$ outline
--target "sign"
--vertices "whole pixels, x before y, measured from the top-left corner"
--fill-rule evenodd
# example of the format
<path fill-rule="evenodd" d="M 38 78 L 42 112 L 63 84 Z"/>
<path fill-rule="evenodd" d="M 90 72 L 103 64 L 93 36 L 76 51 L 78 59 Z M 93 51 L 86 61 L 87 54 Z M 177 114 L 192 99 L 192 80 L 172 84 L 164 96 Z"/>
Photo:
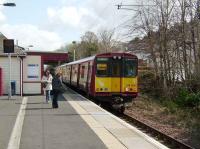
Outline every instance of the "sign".
<path fill-rule="evenodd" d="M 97 70 L 107 70 L 107 64 L 97 64 Z"/>
<path fill-rule="evenodd" d="M 14 40 L 12 39 L 4 39 L 3 42 L 4 53 L 14 53 Z"/>
<path fill-rule="evenodd" d="M 28 69 L 27 74 L 28 72 L 28 78 L 31 79 L 38 79 L 39 77 L 39 65 L 37 64 L 28 64 Z"/>

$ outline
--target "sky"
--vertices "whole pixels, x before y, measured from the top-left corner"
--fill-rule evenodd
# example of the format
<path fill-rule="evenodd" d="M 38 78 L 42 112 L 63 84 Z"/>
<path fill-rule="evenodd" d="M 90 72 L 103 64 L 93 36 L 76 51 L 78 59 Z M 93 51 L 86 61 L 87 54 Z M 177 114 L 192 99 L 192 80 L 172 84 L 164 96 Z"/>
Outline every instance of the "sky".
<path fill-rule="evenodd" d="M 122 3 L 125 4 L 135 4 L 133 0 L 0 0 L 0 3 L 8 2 L 12 2 L 16 3 L 16 7 L 4 7 L 0 5 L 0 32 L 4 34 L 7 38 L 11 39 L 15 39 L 15 41 L 18 41 L 19 46 L 22 46 L 26 48 L 30 45 L 34 45 L 29 49 L 33 50 L 44 51 L 50 51 L 55 50 L 62 46 L 66 44 L 72 43 L 72 41 L 81 41 L 80 37 L 87 31 L 92 31 L 96 33 L 102 29 L 111 29 L 115 28 L 118 40 L 123 40 L 127 38 L 124 36 L 125 32 L 123 28 L 123 23 L 130 19 L 134 12 L 130 11 L 122 10 L 118 10 L 115 5 Z"/>

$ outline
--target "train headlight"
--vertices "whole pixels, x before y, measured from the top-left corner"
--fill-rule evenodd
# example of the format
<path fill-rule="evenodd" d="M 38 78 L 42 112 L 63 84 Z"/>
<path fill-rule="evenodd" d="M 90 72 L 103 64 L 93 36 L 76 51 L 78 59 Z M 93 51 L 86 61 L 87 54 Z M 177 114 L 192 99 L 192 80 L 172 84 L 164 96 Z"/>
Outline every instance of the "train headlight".
<path fill-rule="evenodd" d="M 118 56 L 118 59 L 121 59 L 121 56 Z"/>
<path fill-rule="evenodd" d="M 113 56 L 113 59 L 116 59 L 117 57 L 118 56 Z"/>
<path fill-rule="evenodd" d="M 125 91 L 127 91 L 128 93 L 129 89 L 128 86 L 127 88 L 126 86 Z"/>

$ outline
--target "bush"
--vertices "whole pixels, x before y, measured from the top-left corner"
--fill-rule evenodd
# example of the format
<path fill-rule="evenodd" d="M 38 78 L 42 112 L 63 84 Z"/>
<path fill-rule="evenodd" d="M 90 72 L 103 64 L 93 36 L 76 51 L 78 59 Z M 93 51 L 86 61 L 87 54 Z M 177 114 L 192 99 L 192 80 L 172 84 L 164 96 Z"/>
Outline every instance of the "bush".
<path fill-rule="evenodd" d="M 166 108 L 167 106 L 167 111 L 171 113 L 175 113 L 177 111 L 178 105 L 174 102 L 170 100 L 162 100 L 164 101 L 163 104 Z"/>
<path fill-rule="evenodd" d="M 185 89 L 181 89 L 179 92 L 177 97 L 175 101 L 177 105 L 181 106 L 182 107 L 193 107 L 198 108 L 200 105 L 200 92 L 196 93 L 191 93 Z"/>
<path fill-rule="evenodd" d="M 150 95 L 157 93 L 161 93 L 155 89 L 157 89 L 155 86 L 156 82 L 155 81 L 155 76 L 153 72 L 151 71 L 140 71 L 138 77 L 139 75 L 138 80 L 139 78 L 139 84 L 140 92 L 145 93 L 152 94 Z"/>

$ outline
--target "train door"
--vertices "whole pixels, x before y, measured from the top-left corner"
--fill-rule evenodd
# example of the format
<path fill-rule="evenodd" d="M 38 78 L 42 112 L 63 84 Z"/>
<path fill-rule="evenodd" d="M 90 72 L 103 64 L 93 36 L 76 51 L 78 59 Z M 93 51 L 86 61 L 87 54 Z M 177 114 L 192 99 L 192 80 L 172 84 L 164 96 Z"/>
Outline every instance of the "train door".
<path fill-rule="evenodd" d="M 110 70 L 111 72 L 111 92 L 120 92 L 121 90 L 120 85 L 121 87 L 121 80 L 122 64 L 121 56 L 120 58 L 118 57 L 113 57 L 111 60 Z"/>

